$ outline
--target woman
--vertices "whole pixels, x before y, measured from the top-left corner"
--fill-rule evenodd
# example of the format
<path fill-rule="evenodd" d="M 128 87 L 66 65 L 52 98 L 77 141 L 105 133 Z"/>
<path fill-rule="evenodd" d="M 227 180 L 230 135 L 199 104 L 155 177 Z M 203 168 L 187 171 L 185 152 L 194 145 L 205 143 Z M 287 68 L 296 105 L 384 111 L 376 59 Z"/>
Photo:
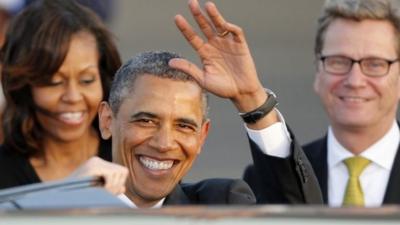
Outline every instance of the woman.
<path fill-rule="evenodd" d="M 4 142 L 0 149 L 0 188 L 9 187 L 64 178 L 68 176 L 84 162 L 91 157 L 96 155 L 107 160 L 111 160 L 110 143 L 101 140 L 97 127 L 97 107 L 102 100 L 107 98 L 112 77 L 121 64 L 120 57 L 108 31 L 98 18 L 89 10 L 78 5 L 72 1 L 54 0 L 46 0 L 33 3 L 13 20 L 7 32 L 5 43 L 0 55 L 2 66 L 2 84 L 6 100 L 6 105 L 3 117 Z"/>

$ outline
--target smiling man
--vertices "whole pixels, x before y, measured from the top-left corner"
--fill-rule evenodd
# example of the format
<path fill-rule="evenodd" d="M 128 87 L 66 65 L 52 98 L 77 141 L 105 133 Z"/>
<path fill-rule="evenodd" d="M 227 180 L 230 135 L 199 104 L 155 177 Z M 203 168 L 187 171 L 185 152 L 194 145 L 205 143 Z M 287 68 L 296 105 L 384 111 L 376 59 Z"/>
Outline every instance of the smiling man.
<path fill-rule="evenodd" d="M 252 150 L 268 149 L 274 146 L 290 147 L 290 142 L 281 143 L 285 138 L 275 137 L 274 132 L 282 127 L 281 117 L 275 107 L 277 103 L 275 96 L 271 91 L 263 87 L 259 79 L 243 30 L 236 25 L 226 21 L 212 2 L 206 2 L 204 14 L 197 0 L 189 0 L 189 9 L 205 38 L 201 37 L 182 15 L 175 16 L 175 23 L 183 36 L 196 52 L 202 63 L 201 68 L 189 61 L 169 52 L 151 52 L 143 53 L 124 64 L 117 73 L 114 79 L 108 102 L 103 102 L 99 108 L 100 127 L 103 139 L 112 137 L 113 161 L 127 167 L 130 173 L 127 184 L 125 196 L 133 207 L 158 207 L 171 204 L 244 204 L 255 203 L 254 195 L 246 183 L 241 180 L 219 179 L 210 179 L 194 184 L 180 184 L 181 180 L 189 170 L 200 152 L 208 133 L 210 122 L 207 116 L 207 102 L 206 91 L 231 102 L 244 122 Z M 302 169 L 283 171 L 272 169 L 267 180 L 274 184 L 263 189 L 268 196 L 284 195 L 288 199 L 287 203 L 321 203 L 320 192 L 317 181 L 301 148 L 295 147 L 296 160 L 302 162 Z M 264 139 L 260 132 L 271 127 L 272 138 Z M 282 176 L 304 181 L 300 185 L 290 179 L 276 179 Z M 264 166 L 280 165 L 281 160 L 277 159 Z"/>
<path fill-rule="evenodd" d="M 376 207 L 386 204 L 400 204 L 400 198 L 400 155 L 399 151 L 400 135 L 399 125 L 396 119 L 396 114 L 400 97 L 400 68 L 399 63 L 400 47 L 400 7 L 398 1 L 388 0 L 326 0 L 318 25 L 315 46 L 315 54 L 317 69 L 314 84 L 314 90 L 321 100 L 329 119 L 330 124 L 326 135 L 304 146 L 304 150 L 313 167 L 323 194 L 323 202 L 332 206 L 357 206 Z M 249 167 L 245 174 L 245 179 L 255 191 L 259 202 L 266 202 L 270 198 L 269 193 L 265 191 L 265 187 L 268 171 L 262 168 L 269 160 L 256 160 L 263 157 L 269 158 L 260 151 L 254 151 L 255 157 L 255 167 Z M 279 157 L 285 158 L 287 163 L 297 157 L 290 152 L 288 148 L 280 148 Z"/>
<path fill-rule="evenodd" d="M 216 179 L 206 180 L 196 184 L 183 184 L 179 183 L 189 170 L 200 152 L 208 133 L 210 122 L 207 117 L 207 98 L 205 93 L 195 80 L 185 73 L 170 67 L 168 63 L 171 59 L 180 57 L 178 55 L 166 52 L 148 52 L 141 54 L 124 64 L 117 73 L 110 94 L 109 101 L 102 103 L 99 110 L 100 126 L 102 137 L 106 139 L 112 137 L 113 161 L 128 168 L 130 174 L 128 178 L 126 195 L 135 207 L 157 207 L 162 205 L 175 204 L 245 204 L 255 203 L 255 199 L 247 184 L 240 180 Z"/>

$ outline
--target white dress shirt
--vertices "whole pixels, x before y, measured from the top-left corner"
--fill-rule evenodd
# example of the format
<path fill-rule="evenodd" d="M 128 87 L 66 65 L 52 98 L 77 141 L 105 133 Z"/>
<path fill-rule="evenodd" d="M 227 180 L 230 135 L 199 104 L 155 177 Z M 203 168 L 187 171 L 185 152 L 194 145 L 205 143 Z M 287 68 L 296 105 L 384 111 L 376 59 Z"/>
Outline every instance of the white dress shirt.
<path fill-rule="evenodd" d="M 398 125 L 395 120 L 390 130 L 379 140 L 361 153 L 360 155 L 368 159 L 372 162 L 364 169 L 359 178 L 364 195 L 365 207 L 377 207 L 382 205 L 383 200 L 389 179 L 390 173 L 398 147 L 400 139 L 400 134 Z M 348 178 L 348 171 L 343 161 L 344 159 L 355 156 L 351 152 L 345 149 L 336 139 L 330 127 L 328 133 L 327 149 L 328 171 L 328 193 L 329 205 L 335 207 L 340 207 L 342 204 Z"/>
<path fill-rule="evenodd" d="M 283 158 L 287 158 L 290 154 L 290 148 L 291 140 L 290 135 L 287 129 L 285 121 L 283 117 L 279 111 L 275 109 L 278 115 L 280 122 L 275 123 L 267 128 L 260 130 L 253 130 L 244 125 L 251 140 L 253 140 L 262 151 L 263 153 L 268 155 Z"/>
<path fill-rule="evenodd" d="M 364 193 L 365 206 L 370 207 L 380 206 L 383 201 L 391 170 L 400 140 L 400 134 L 398 125 L 395 120 L 392 126 L 388 133 L 369 148 L 362 152 L 361 156 L 371 160 L 372 163 L 366 167 L 360 176 L 360 180 Z M 341 206 L 343 199 L 348 177 L 348 172 L 343 160 L 354 155 L 339 144 L 329 127 L 328 134 L 328 197 L 328 205 L 335 207 Z M 280 122 L 276 123 L 269 127 L 261 130 L 252 130 L 246 127 L 249 137 L 259 146 L 263 153 L 272 156 L 284 158 L 290 155 L 290 146 L 291 140 L 284 120 L 279 112 Z"/>

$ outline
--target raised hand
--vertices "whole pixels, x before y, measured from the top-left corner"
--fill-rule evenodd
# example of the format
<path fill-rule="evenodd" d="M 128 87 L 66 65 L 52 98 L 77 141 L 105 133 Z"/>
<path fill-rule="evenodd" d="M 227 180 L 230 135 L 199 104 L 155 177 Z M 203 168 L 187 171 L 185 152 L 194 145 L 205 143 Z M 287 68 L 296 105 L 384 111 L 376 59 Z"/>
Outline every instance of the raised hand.
<path fill-rule="evenodd" d="M 183 16 L 179 15 L 175 16 L 175 23 L 183 35 L 199 56 L 203 65 L 201 69 L 191 62 L 185 59 L 174 59 L 169 62 L 170 66 L 183 71 L 190 75 L 205 89 L 218 96 L 231 99 L 239 111 L 246 112 L 253 110 L 265 102 L 267 96 L 263 89 L 258 77 L 254 62 L 249 49 L 243 32 L 241 28 L 224 20 L 214 3 L 208 2 L 204 5 L 208 18 L 203 14 L 197 0 L 189 0 L 189 7 L 190 11 L 207 40 L 203 40 L 196 32 Z"/>

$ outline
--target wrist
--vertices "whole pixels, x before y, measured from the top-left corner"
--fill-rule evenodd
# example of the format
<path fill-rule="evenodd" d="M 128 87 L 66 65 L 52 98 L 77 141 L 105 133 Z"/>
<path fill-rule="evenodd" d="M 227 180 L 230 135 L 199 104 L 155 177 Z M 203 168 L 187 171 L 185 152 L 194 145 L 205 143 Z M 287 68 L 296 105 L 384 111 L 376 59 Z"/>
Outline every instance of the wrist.
<path fill-rule="evenodd" d="M 239 113 L 246 113 L 254 110 L 261 106 L 267 99 L 268 95 L 262 86 L 261 87 L 256 90 L 258 91 L 251 92 L 253 93 L 243 94 L 238 97 L 234 99 L 232 99 L 232 101 Z"/>
<path fill-rule="evenodd" d="M 250 124 L 254 124 L 258 122 L 260 120 L 268 115 L 275 107 L 278 103 L 276 99 L 276 95 L 270 90 L 265 88 L 264 92 L 267 96 L 266 100 L 259 106 L 256 108 L 250 111 L 246 112 L 240 112 L 239 115 L 241 116 L 245 123 Z M 276 120 L 276 118 L 273 119 Z"/>

